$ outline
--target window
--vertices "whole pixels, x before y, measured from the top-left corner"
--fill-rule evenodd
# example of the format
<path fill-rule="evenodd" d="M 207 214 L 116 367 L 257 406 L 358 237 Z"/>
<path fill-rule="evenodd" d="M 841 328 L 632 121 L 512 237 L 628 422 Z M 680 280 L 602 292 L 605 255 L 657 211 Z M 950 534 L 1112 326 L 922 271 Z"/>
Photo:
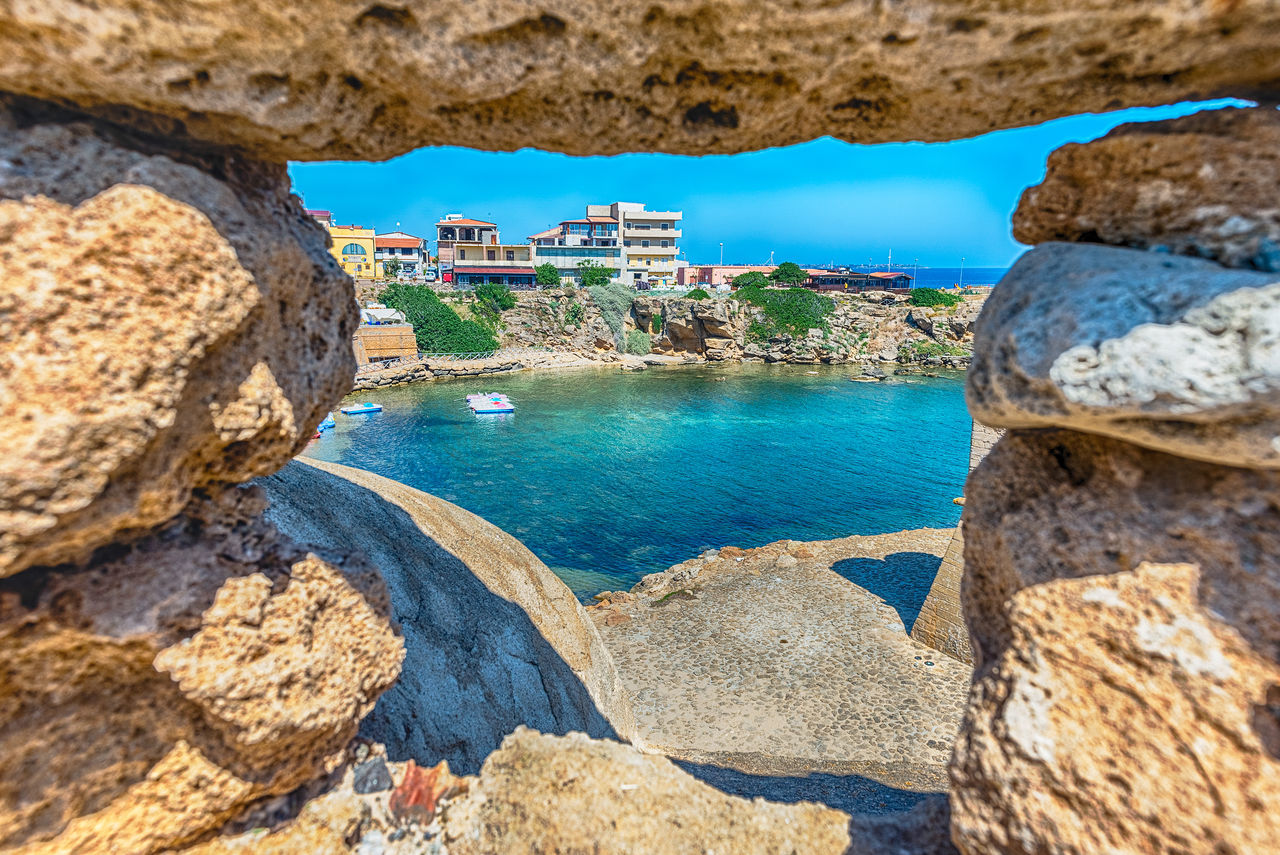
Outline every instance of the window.
<path fill-rule="evenodd" d="M 666 222 L 662 222 L 660 226 L 660 230 L 668 230 L 671 228 L 671 224 Z"/>
<path fill-rule="evenodd" d="M 632 241 L 627 239 L 624 239 L 623 244 L 626 248 L 632 246 Z"/>
<path fill-rule="evenodd" d="M 355 271 L 359 272 L 360 271 L 362 270 L 362 265 L 360 264 L 356 264 L 355 267 Z"/>
<path fill-rule="evenodd" d="M 360 244 L 354 243 L 349 243 L 342 249 L 342 254 L 347 255 L 362 255 L 365 253 L 365 249 Z"/>
<path fill-rule="evenodd" d="M 458 259 L 466 259 L 466 250 L 459 247 L 458 252 Z"/>
<path fill-rule="evenodd" d="M 487 250 L 487 260 L 496 260 L 496 250 Z"/>
<path fill-rule="evenodd" d="M 641 247 L 644 248 L 650 247 L 650 241 L 648 240 L 642 240 L 641 243 Z"/>
<path fill-rule="evenodd" d="M 505 252 L 505 257 L 507 261 L 515 261 L 515 252 L 510 250 Z"/>
<path fill-rule="evenodd" d="M 660 245 L 661 247 L 666 248 L 670 246 L 670 244 L 669 240 L 664 239 L 660 241 Z"/>

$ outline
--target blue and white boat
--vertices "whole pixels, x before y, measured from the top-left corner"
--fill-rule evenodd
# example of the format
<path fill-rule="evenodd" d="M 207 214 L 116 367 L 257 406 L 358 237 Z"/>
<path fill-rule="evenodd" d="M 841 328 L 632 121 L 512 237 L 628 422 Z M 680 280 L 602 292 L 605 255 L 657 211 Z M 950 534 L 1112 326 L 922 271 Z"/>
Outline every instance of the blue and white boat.
<path fill-rule="evenodd" d="M 379 405 L 369 402 L 361 403 L 341 408 L 340 412 L 344 414 L 349 415 L 380 412 L 383 408 Z"/>
<path fill-rule="evenodd" d="M 326 430 L 334 429 L 336 425 L 332 412 L 329 412 L 323 421 L 318 425 L 318 430 L 322 432 Z"/>
<path fill-rule="evenodd" d="M 479 414 L 513 413 L 515 408 L 506 396 L 500 393 L 469 394 L 466 398 L 469 407 L 474 413 Z"/>

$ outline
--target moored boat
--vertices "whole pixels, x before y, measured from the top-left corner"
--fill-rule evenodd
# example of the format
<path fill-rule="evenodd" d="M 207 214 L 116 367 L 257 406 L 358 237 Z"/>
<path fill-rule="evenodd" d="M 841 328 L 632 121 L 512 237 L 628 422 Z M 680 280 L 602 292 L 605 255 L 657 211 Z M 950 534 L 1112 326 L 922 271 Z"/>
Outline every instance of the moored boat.
<path fill-rule="evenodd" d="M 341 408 L 340 412 L 349 415 L 380 412 L 383 406 L 368 402 L 363 403 L 349 406 Z"/>

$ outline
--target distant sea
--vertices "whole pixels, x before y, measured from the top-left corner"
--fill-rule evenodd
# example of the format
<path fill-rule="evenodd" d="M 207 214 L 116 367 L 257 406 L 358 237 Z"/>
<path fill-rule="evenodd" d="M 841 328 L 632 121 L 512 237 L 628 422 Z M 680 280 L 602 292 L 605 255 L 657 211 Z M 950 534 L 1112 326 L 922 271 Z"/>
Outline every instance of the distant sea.
<path fill-rule="evenodd" d="M 918 270 L 915 287 L 948 288 L 961 283 L 961 269 L 948 267 L 922 268 Z M 995 285 L 1010 268 L 1004 267 L 966 267 L 963 271 L 963 284 L 968 285 Z M 913 274 L 913 269 L 909 266 L 902 268 L 907 274 Z M 894 270 L 901 269 L 896 264 Z"/>

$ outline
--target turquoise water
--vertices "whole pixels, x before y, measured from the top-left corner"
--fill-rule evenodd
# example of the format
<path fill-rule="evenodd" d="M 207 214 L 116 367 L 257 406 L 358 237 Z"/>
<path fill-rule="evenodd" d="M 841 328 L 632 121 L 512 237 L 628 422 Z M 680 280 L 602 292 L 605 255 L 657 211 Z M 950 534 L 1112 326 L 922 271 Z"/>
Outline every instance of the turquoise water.
<path fill-rule="evenodd" d="M 642 577 L 720 545 L 756 546 L 780 539 L 811 540 L 957 523 L 960 510 L 951 499 L 960 495 L 967 470 L 969 423 L 959 378 L 898 378 L 877 384 L 849 382 L 849 369 L 801 366 L 736 365 L 724 367 L 661 367 L 633 373 L 604 368 L 515 374 L 413 385 L 363 393 L 349 400 L 378 401 L 385 409 L 376 415 L 335 416 L 338 427 L 310 445 L 309 455 L 382 474 L 456 503 L 515 535 L 585 598 L 604 589 L 627 589 Z M 475 416 L 465 406 L 465 394 L 492 391 L 508 393 L 518 410 L 512 415 Z"/>

